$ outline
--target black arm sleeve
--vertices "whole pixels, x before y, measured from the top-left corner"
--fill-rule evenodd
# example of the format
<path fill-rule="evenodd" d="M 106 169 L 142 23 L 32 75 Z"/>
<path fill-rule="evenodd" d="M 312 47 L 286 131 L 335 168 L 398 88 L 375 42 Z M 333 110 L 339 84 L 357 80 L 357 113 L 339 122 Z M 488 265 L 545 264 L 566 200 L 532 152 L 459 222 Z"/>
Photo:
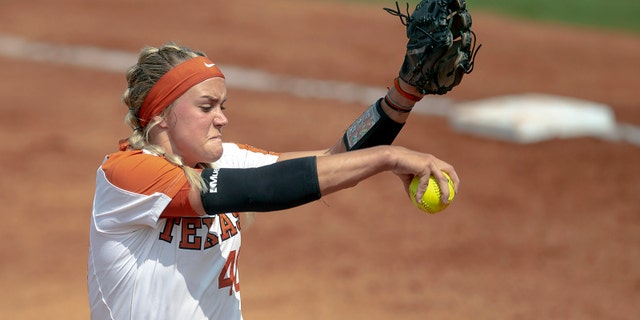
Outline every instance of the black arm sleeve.
<path fill-rule="evenodd" d="M 380 99 L 372 105 L 355 121 L 347 129 L 342 138 L 348 152 L 349 151 L 366 148 L 379 145 L 390 145 L 394 140 L 404 126 L 404 123 L 398 123 L 393 120 L 386 114 L 382 108 Z"/>
<path fill-rule="evenodd" d="M 202 201 L 205 211 L 209 214 L 216 214 L 230 212 L 245 212 L 249 211 L 262 212 L 280 210 L 291 208 L 319 199 L 321 195 L 319 184 L 315 157 L 304 157 L 275 163 L 271 165 L 255 168 L 233 169 L 226 168 L 220 169 L 204 169 L 201 175 L 208 187 L 201 195 Z"/>

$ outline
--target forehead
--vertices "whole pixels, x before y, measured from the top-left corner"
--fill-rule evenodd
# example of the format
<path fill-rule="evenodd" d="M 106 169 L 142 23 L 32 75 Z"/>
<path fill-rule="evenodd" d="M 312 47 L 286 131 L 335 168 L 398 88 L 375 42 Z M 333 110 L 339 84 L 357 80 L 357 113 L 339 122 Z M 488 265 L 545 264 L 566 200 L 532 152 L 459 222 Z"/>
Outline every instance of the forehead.
<path fill-rule="evenodd" d="M 182 97 L 194 98 L 198 98 L 204 96 L 208 96 L 217 99 L 222 99 L 226 97 L 226 88 L 225 79 L 218 77 L 213 77 L 205 80 L 195 85 L 189 89 L 184 93 Z"/>

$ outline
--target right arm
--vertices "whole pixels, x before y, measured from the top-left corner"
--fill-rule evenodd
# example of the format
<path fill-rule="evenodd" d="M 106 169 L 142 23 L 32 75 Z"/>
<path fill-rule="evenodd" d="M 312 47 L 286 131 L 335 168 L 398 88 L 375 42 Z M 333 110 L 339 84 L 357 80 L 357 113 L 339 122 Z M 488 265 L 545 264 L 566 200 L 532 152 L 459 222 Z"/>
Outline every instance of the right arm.
<path fill-rule="evenodd" d="M 355 186 L 359 182 L 379 173 L 388 171 L 399 177 L 403 182 L 407 190 L 413 176 L 421 176 L 421 182 L 417 191 L 420 196 L 424 193 L 429 178 L 432 174 L 439 183 L 443 192 L 443 200 L 448 198 L 447 178 L 440 172 L 445 170 L 451 177 L 457 189 L 459 178 L 451 165 L 429 154 L 421 153 L 397 146 L 379 146 L 323 157 L 318 157 L 318 178 L 321 191 L 323 196 L 340 190 Z"/>
<path fill-rule="evenodd" d="M 191 205 L 196 212 L 203 215 L 234 211 L 271 211 L 289 208 L 313 201 L 321 197 L 356 185 L 361 181 L 382 172 L 389 171 L 396 175 L 402 180 L 406 191 L 413 176 L 420 176 L 421 180 L 417 192 L 420 197 L 425 192 L 430 175 L 434 176 L 441 187 L 443 200 L 448 198 L 447 180 L 441 172 L 441 169 L 450 175 L 457 189 L 459 179 L 452 166 L 432 155 L 416 152 L 399 146 L 380 146 L 344 153 L 315 157 L 299 158 L 267 166 L 249 169 L 220 169 L 215 176 L 216 192 L 205 191 L 202 195 L 192 191 L 189 198 Z M 203 172 L 203 177 L 208 185 L 214 185 L 207 181 L 212 174 Z"/>

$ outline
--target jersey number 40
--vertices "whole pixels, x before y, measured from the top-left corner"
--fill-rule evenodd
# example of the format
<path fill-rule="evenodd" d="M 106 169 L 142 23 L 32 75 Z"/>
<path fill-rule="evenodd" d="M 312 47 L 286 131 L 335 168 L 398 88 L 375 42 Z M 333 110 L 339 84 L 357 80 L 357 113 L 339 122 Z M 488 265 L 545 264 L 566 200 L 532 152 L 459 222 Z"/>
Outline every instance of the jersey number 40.
<path fill-rule="evenodd" d="M 235 250 L 231 251 L 223 268 L 220 273 L 218 278 L 219 282 L 219 289 L 229 287 L 229 295 L 232 295 L 234 290 L 239 293 L 240 287 L 239 283 L 237 279 L 237 273 L 238 271 L 237 264 L 239 253 Z"/>

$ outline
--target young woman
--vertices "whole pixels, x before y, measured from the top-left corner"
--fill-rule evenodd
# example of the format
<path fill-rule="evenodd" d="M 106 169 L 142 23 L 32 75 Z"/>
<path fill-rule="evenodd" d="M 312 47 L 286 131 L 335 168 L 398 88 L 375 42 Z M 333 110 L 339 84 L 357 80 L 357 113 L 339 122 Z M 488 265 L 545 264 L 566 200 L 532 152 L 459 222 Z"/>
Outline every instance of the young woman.
<path fill-rule="evenodd" d="M 138 62 L 127 73 L 128 87 L 122 98 L 129 109 L 125 120 L 133 129 L 132 135 L 120 143 L 120 150 L 108 155 L 97 171 L 96 188 L 91 222 L 88 273 L 89 296 L 92 319 L 242 319 L 237 260 L 241 241 L 241 212 L 265 212 L 295 207 L 318 199 L 325 195 L 354 186 L 361 181 L 384 171 L 392 172 L 404 182 L 406 190 L 413 176 L 421 176 L 418 197 L 425 191 L 430 174 L 436 178 L 443 191 L 443 202 L 448 198 L 447 181 L 441 171 L 448 172 L 457 188 L 459 180 L 453 167 L 432 155 L 389 145 L 400 131 L 412 107 L 421 96 L 418 91 L 397 78 L 385 97 L 372 104 L 346 131 L 336 144 L 327 149 L 287 153 L 268 152 L 246 145 L 222 142 L 222 128 L 229 123 L 223 111 L 227 96 L 224 75 L 217 66 L 202 53 L 170 43 L 160 48 L 147 47 L 141 52 Z"/>

